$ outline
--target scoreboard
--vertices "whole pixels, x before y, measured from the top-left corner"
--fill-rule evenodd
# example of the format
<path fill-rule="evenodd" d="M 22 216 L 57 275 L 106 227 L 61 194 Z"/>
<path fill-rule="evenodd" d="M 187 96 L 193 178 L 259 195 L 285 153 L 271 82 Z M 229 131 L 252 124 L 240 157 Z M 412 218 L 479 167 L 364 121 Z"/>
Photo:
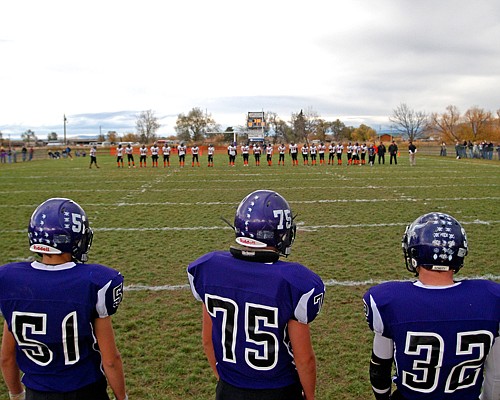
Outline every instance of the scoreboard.
<path fill-rule="evenodd" d="M 247 123 L 247 128 L 250 129 L 261 129 L 265 128 L 266 125 L 264 116 L 264 112 L 248 112 Z"/>

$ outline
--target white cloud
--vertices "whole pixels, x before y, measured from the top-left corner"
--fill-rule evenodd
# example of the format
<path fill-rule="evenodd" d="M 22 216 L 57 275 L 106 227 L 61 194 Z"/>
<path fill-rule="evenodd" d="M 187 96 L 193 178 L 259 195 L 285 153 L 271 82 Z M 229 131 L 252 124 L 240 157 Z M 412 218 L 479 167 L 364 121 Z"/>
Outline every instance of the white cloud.
<path fill-rule="evenodd" d="M 76 2 L 27 0 L 2 4 L 0 84 L 0 130 L 7 132 L 62 130 L 62 114 L 68 115 L 73 129 L 92 130 L 99 126 L 134 131 L 134 114 L 150 108 L 163 117 L 164 133 L 172 133 L 176 115 L 196 107 L 208 110 L 221 125 L 242 125 L 247 111 L 264 109 L 278 112 L 283 119 L 288 119 L 291 112 L 310 107 L 326 118 L 339 118 L 348 123 L 385 124 L 393 109 L 401 102 L 426 111 L 442 111 L 450 103 L 464 111 L 473 104 L 495 112 L 499 107 L 496 91 L 500 85 L 500 26 L 497 22 L 500 6 L 497 0 L 455 0 L 429 1 L 392 0 L 368 1 L 313 0 L 309 1 L 257 0 L 252 2 L 187 0 L 175 2 L 117 0 Z M 122 113 L 121 120 L 109 117 L 108 113 Z"/>

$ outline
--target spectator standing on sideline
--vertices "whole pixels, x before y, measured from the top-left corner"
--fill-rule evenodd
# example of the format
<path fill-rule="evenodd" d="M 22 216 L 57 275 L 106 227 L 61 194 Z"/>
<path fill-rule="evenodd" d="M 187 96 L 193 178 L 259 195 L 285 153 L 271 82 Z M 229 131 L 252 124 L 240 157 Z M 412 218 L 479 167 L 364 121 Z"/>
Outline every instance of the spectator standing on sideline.
<path fill-rule="evenodd" d="M 409 153 L 409 159 L 411 167 L 416 165 L 416 157 L 417 149 L 415 145 L 414 145 L 412 141 L 409 141 L 409 147 L 408 145 Z"/>
<path fill-rule="evenodd" d="M 500 311 L 500 284 L 492 281 L 471 279 L 455 282 L 454 277 L 462 267 L 468 248 L 466 233 L 456 219 L 444 213 L 434 212 L 419 217 L 406 229 L 402 243 L 407 269 L 419 278 L 414 282 L 386 282 L 370 288 L 363 298 L 367 321 L 374 334 L 372 354 L 369 371 L 374 394 L 377 400 L 478 400 L 482 389 L 481 400 L 498 400 L 500 396 L 500 341 L 499 337 Z M 396 366 L 395 382 L 397 389 L 392 395 L 392 363 Z"/>
<path fill-rule="evenodd" d="M 39 205 L 32 215 L 28 227 L 30 250 L 41 256 L 41 261 L 24 261 L 7 264 L 0 268 L 0 309 L 5 319 L 3 332 L 1 354 L 1 369 L 11 399 L 45 400 L 49 399 L 96 400 L 109 400 L 106 387 L 109 383 L 117 400 L 127 399 L 122 361 L 115 342 L 111 316 L 116 313 L 123 296 L 123 277 L 118 271 L 99 264 L 85 264 L 92 241 L 93 234 L 84 210 L 72 200 L 61 198 L 52 198 Z"/>
<path fill-rule="evenodd" d="M 6 163 L 6 159 L 7 153 L 4 148 L 3 145 L 0 149 L 0 163 Z"/>
<path fill-rule="evenodd" d="M 34 150 L 33 146 L 30 146 L 28 151 L 29 155 L 29 161 L 32 161 L 34 154 Z"/>
<path fill-rule="evenodd" d="M 229 251 L 216 251 L 206 254 L 190 264 L 187 270 L 192 293 L 197 300 L 202 302 L 202 343 L 209 363 L 217 379 L 216 400 L 315 400 L 316 364 L 309 326 L 321 310 L 325 289 L 321 278 L 301 264 L 281 261 L 279 256 L 287 256 L 290 252 L 296 230 L 291 209 L 287 201 L 275 191 L 257 190 L 244 198 L 237 209 L 234 222 L 237 246 L 231 246 Z"/>
<path fill-rule="evenodd" d="M 460 159 L 461 157 L 461 144 L 457 141 L 456 140 L 455 149 L 456 155 L 456 159 Z"/>
<path fill-rule="evenodd" d="M 21 152 L 22 154 L 22 161 L 25 162 L 27 158 L 27 150 L 26 146 L 23 145 Z"/>
<path fill-rule="evenodd" d="M 70 147 L 68 145 L 65 150 L 66 156 L 70 158 L 72 161 L 73 159 L 71 152 L 72 151 Z"/>
<path fill-rule="evenodd" d="M 90 152 L 90 160 L 89 169 L 91 169 L 93 164 L 95 164 L 96 168 L 100 168 L 99 167 L 97 164 L 97 149 L 95 145 L 91 147 Z"/>
<path fill-rule="evenodd" d="M 386 148 L 382 141 L 377 148 L 378 160 L 378 164 L 380 164 L 382 160 L 382 165 L 383 164 L 385 164 L 385 158 Z"/>
<path fill-rule="evenodd" d="M 388 149 L 390 156 L 390 163 L 392 166 L 392 162 L 394 159 L 394 164 L 397 165 L 398 146 L 397 145 L 394 140 L 393 140 Z"/>
<path fill-rule="evenodd" d="M 447 155 L 447 150 L 446 143 L 444 142 L 442 142 L 440 149 L 440 156 L 446 157 Z"/>

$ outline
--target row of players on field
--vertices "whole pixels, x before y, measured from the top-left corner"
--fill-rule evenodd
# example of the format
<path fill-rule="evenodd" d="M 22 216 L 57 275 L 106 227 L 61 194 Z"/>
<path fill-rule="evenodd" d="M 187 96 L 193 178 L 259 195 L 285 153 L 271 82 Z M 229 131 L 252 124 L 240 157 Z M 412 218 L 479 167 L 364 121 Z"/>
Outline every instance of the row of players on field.
<path fill-rule="evenodd" d="M 316 165 L 318 159 L 320 164 L 326 164 L 325 154 L 328 154 L 328 164 L 334 164 L 336 158 L 338 165 L 342 165 L 342 155 L 346 149 L 347 164 L 361 165 L 366 164 L 366 155 L 368 155 L 368 164 L 374 165 L 376 153 L 386 152 L 384 144 L 377 146 L 373 143 L 369 145 L 349 142 L 345 147 L 342 143 L 336 144 L 332 143 L 327 146 L 323 143 L 309 145 L 305 143 L 301 146 L 293 142 L 287 146 L 281 143 L 277 147 L 279 158 L 278 165 L 284 165 L 286 152 L 291 156 L 293 165 L 298 165 L 298 153 L 302 155 L 303 165 L 309 165 L 309 158 L 312 165 Z M 250 153 L 254 155 L 255 163 L 259 167 L 261 155 L 265 154 L 268 165 L 272 165 L 272 158 L 275 152 L 274 146 L 269 143 L 261 145 L 257 143 L 251 145 L 247 143 L 239 147 L 243 160 L 244 166 L 248 166 Z M 148 149 L 145 144 L 140 147 L 140 167 L 146 167 L 147 156 L 151 154 L 152 166 L 158 167 L 159 154 L 163 154 L 163 167 L 170 166 L 170 158 L 173 149 L 167 144 L 160 148 L 156 142 Z M 133 154 L 133 149 L 129 143 L 124 149 L 121 144 L 116 148 L 117 162 L 119 167 L 124 165 L 123 154 L 127 155 L 128 166 L 136 166 Z M 182 142 L 176 148 L 179 159 L 179 165 L 184 166 L 188 147 Z M 229 165 L 234 166 L 238 150 L 236 143 L 232 143 L 227 148 L 227 153 L 229 157 Z M 196 144 L 188 148 L 192 159 L 192 166 L 199 165 L 200 148 Z M 393 141 L 388 149 L 391 159 L 395 161 L 398 153 L 398 145 Z M 207 150 L 208 166 L 213 167 L 214 146 L 210 144 Z"/>

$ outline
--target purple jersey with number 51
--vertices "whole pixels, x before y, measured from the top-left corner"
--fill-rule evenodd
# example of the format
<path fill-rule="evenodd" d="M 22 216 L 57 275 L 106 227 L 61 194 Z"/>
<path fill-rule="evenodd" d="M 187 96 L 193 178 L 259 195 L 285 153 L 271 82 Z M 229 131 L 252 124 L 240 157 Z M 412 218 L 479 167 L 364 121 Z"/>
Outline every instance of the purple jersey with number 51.
<path fill-rule="evenodd" d="M 75 390 L 96 382 L 104 377 L 101 365 L 101 358 L 93 329 L 94 319 L 108 317 L 115 313 L 122 299 L 123 293 L 123 277 L 119 272 L 99 264 L 76 264 L 72 262 L 51 266 L 36 262 L 20 262 L 0 266 L 0 309 L 16 341 L 16 356 L 19 367 L 24 372 L 23 383 L 31 389 L 50 392 L 66 392 Z"/>
<path fill-rule="evenodd" d="M 287 333 L 287 324 L 289 320 L 296 320 L 305 324 L 312 322 L 320 311 L 324 297 L 325 287 L 319 276 L 300 264 L 280 261 L 271 264 L 247 261 L 235 258 L 228 252 L 217 251 L 206 254 L 189 265 L 188 274 L 192 291 L 196 299 L 203 302 L 212 319 L 212 335 L 218 370 L 221 380 L 239 388 L 267 389 L 284 387 L 299 382 L 293 359 L 293 353 Z"/>

